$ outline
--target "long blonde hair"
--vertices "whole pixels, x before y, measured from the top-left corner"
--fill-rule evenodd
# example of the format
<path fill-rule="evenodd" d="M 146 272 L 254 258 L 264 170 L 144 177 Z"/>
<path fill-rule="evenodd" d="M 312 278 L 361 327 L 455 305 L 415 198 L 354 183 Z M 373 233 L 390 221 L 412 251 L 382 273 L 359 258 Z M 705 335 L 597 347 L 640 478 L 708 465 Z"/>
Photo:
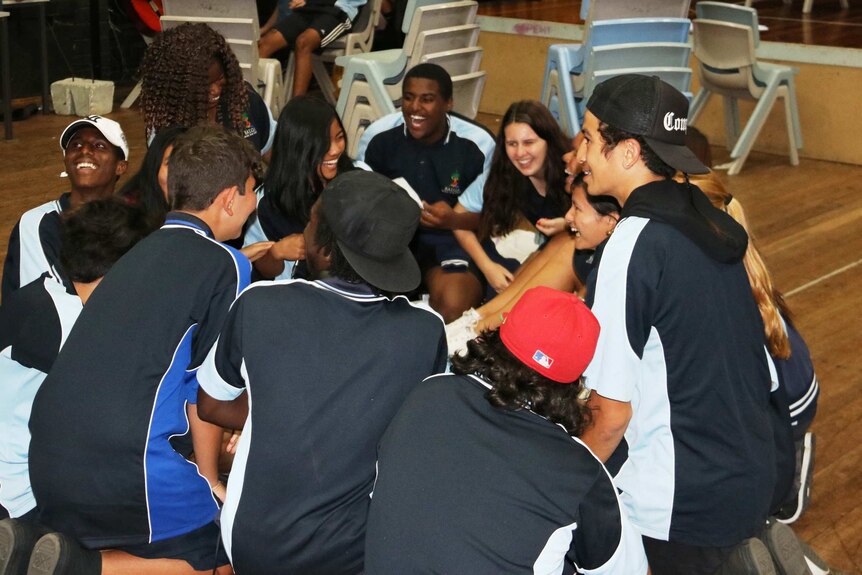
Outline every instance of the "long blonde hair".
<path fill-rule="evenodd" d="M 700 188 L 714 206 L 725 211 L 744 227 L 749 236 L 748 246 L 743 261 L 757 306 L 763 320 L 769 353 L 775 358 L 786 359 L 791 355 L 790 344 L 782 317 L 789 319 L 790 313 L 781 293 L 774 285 L 770 274 L 756 246 L 756 242 L 748 225 L 743 207 L 740 202 L 729 193 L 715 173 L 711 172 L 705 175 L 689 175 L 690 182 Z M 682 182 L 679 173 L 675 179 Z"/>

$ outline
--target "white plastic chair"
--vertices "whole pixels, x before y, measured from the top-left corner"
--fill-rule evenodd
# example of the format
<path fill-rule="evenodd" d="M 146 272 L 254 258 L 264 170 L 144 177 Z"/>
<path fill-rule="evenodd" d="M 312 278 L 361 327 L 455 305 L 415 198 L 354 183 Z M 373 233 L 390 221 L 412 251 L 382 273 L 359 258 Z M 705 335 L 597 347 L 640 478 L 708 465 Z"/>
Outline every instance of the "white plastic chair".
<path fill-rule="evenodd" d="M 583 73 L 571 75 L 575 97 L 588 97 L 589 93 L 585 93 L 585 77 L 592 74 L 606 70 L 649 67 L 664 68 L 688 68 L 691 54 L 691 45 L 687 43 L 665 42 L 646 42 L 642 43 L 619 44 L 595 47 L 588 59 Z"/>
<path fill-rule="evenodd" d="M 690 4 L 690 0 L 589 0 L 588 5 L 588 12 L 587 17 L 583 19 L 588 23 L 604 20 L 626 18 L 654 18 L 658 17 L 679 18 L 688 18 Z"/>
<path fill-rule="evenodd" d="M 735 23 L 747 26 L 752 29 L 755 50 L 760 46 L 760 31 L 758 13 L 754 8 L 721 2 L 704 0 L 697 3 L 695 9 L 697 18 Z"/>
<path fill-rule="evenodd" d="M 741 170 L 766 119 L 777 98 L 783 98 L 786 124 L 788 133 L 790 163 L 798 166 L 798 151 L 803 144 L 795 93 L 794 77 L 799 70 L 789 66 L 757 62 L 755 53 L 753 32 L 749 26 L 712 20 L 698 19 L 694 21 L 694 52 L 699 62 L 698 72 L 702 88 L 693 100 L 689 115 L 689 124 L 695 123 L 712 94 L 722 95 L 724 102 L 724 115 L 728 146 L 731 150 L 732 161 L 716 168 L 727 169 L 730 175 L 735 175 Z M 738 99 L 753 100 L 757 102 L 751 116 L 740 134 Z"/>
<path fill-rule="evenodd" d="M 452 77 L 478 72 L 483 54 L 483 48 L 476 46 L 461 48 L 451 50 L 447 50 L 424 55 L 420 58 L 420 62 L 436 63 L 445 69 Z"/>
<path fill-rule="evenodd" d="M 584 97 L 576 99 L 576 105 L 578 113 L 578 120 L 581 124 L 586 111 L 586 104 L 596 85 L 609 79 L 624 74 L 638 74 L 648 76 L 657 76 L 687 96 L 691 100 L 690 86 L 692 71 L 689 67 L 646 67 L 621 68 L 593 71 L 584 75 Z"/>
<path fill-rule="evenodd" d="M 404 75 L 409 68 L 419 63 L 424 55 L 441 51 L 439 46 L 446 46 L 450 49 L 473 47 L 478 38 L 479 27 L 474 22 L 478 4 L 473 0 L 462 0 L 444 3 L 431 3 L 421 0 L 410 0 L 403 29 L 406 35 L 403 48 L 337 58 L 336 63 L 345 67 L 339 98 L 336 108 L 343 121 L 348 122 L 353 107 L 360 103 L 368 103 L 374 109 L 390 113 L 400 107 L 401 83 Z M 477 82 L 472 78 L 458 79 L 480 90 L 485 82 Z M 470 98 L 471 108 L 476 96 Z M 418 6 L 412 13 L 411 6 Z M 365 84 L 360 87 L 353 84 Z"/>
<path fill-rule="evenodd" d="M 312 69 L 313 75 L 325 99 L 334 105 L 336 101 L 336 95 L 337 89 L 326 66 L 327 64 L 334 65 L 337 58 L 343 56 L 371 52 L 377 22 L 379 18 L 382 4 L 382 0 L 369 0 L 366 4 L 361 7 L 351 29 L 348 33 L 334 41 L 321 50 L 319 54 L 314 54 L 312 60 Z M 282 82 L 283 92 L 282 101 L 287 102 L 293 93 L 293 82 L 295 70 L 295 54 L 291 51 L 284 73 Z"/>

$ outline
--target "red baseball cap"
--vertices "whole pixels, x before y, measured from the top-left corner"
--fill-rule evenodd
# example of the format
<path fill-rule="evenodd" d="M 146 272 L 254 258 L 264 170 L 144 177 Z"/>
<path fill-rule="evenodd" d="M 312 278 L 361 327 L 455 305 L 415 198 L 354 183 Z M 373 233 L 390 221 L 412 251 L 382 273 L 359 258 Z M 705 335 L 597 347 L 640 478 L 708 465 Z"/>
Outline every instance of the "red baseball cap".
<path fill-rule="evenodd" d="M 509 313 L 505 315 L 499 330 L 501 339 L 508 350 L 523 363 L 540 374 L 558 383 L 569 384 L 577 381 L 593 357 L 600 330 L 598 321 L 589 309 L 576 295 L 546 287 L 537 287 L 526 291 Z"/>

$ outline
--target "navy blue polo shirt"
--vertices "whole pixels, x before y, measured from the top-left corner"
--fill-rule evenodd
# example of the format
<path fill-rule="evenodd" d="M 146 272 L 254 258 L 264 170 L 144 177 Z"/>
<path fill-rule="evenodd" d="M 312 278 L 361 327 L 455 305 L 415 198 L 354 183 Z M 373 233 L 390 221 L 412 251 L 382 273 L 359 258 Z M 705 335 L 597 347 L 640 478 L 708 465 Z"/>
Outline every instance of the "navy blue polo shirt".
<path fill-rule="evenodd" d="M 189 533 L 213 521 L 218 507 L 205 477 L 170 446 L 170 437 L 188 433 L 187 404 L 197 399 L 196 371 L 215 339 L 232 302 L 249 282 L 251 265 L 241 253 L 215 240 L 206 223 L 189 213 L 170 212 L 163 227 L 137 244 L 114 265 L 93 293 L 35 399 L 31 416 L 30 477 L 43 522 L 52 528 L 70 534 L 90 549 L 141 545 Z"/>

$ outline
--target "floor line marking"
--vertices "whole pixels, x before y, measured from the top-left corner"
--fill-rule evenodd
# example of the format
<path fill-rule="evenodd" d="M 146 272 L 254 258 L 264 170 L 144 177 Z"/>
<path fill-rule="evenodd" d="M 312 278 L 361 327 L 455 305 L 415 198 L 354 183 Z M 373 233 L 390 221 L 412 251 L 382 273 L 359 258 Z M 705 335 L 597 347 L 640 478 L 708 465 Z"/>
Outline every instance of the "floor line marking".
<path fill-rule="evenodd" d="M 862 263 L 862 259 L 858 260 L 833 271 L 800 286 L 786 293 L 784 297 L 789 297 L 799 293 L 819 283 L 842 273 Z"/>

